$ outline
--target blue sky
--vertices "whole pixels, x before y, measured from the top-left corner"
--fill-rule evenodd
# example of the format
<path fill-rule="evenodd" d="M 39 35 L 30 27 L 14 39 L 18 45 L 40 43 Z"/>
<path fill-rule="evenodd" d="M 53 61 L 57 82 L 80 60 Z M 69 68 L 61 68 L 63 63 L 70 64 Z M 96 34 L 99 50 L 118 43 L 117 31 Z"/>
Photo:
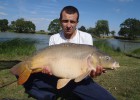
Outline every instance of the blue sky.
<path fill-rule="evenodd" d="M 109 24 L 110 31 L 114 30 L 117 32 L 118 32 L 120 28 L 119 26 L 122 22 L 128 18 L 135 18 L 139 20 L 140 20 L 140 0 L 0 0 L 0 19 L 8 19 L 9 23 L 12 21 L 14 21 L 20 18 L 24 18 L 25 20 L 32 21 L 36 26 L 36 30 L 43 30 L 47 31 L 49 23 L 54 19 L 57 18 L 59 18 L 59 14 L 61 10 L 64 6 L 71 5 L 77 7 L 80 13 L 80 19 L 78 25 L 78 27 L 82 26 L 82 25 L 86 27 L 87 28 L 91 27 L 95 27 L 96 22 L 99 20 L 108 20 Z"/>

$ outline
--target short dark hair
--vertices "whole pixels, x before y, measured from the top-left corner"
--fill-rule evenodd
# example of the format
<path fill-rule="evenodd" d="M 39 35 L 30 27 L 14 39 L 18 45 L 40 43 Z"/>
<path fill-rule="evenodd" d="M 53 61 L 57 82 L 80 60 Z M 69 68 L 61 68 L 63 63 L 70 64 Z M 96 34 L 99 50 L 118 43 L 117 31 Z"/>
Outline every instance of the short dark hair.
<path fill-rule="evenodd" d="M 61 10 L 60 17 L 59 19 L 62 20 L 62 12 L 64 11 L 69 14 L 72 14 L 77 13 L 78 17 L 77 15 L 77 21 L 79 21 L 79 12 L 77 8 L 73 6 L 66 6 Z"/>

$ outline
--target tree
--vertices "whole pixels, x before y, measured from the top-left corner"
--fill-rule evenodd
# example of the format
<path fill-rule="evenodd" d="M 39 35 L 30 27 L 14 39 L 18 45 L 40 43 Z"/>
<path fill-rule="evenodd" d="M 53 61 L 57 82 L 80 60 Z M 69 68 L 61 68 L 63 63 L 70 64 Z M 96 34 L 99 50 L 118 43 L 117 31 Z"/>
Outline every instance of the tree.
<path fill-rule="evenodd" d="M 110 32 L 112 35 L 113 37 L 115 35 L 115 31 L 114 30 Z"/>
<path fill-rule="evenodd" d="M 7 19 L 4 19 L 0 20 L 0 31 L 3 32 L 7 31 L 8 29 L 8 20 Z"/>
<path fill-rule="evenodd" d="M 138 36 L 140 36 L 140 20 L 138 20 L 134 18 L 130 18 L 126 19 L 123 23 L 120 24 L 120 32 L 119 30 L 118 34 L 126 37 L 132 39 L 134 39 Z"/>
<path fill-rule="evenodd" d="M 93 34 L 95 34 L 96 30 L 95 28 L 89 27 L 87 30 L 87 32 L 91 34 L 92 36 L 96 36 Z"/>
<path fill-rule="evenodd" d="M 24 30 L 25 32 L 34 33 L 36 28 L 34 24 L 30 21 L 25 21 L 24 24 L 25 24 L 24 28 L 26 28 Z"/>
<path fill-rule="evenodd" d="M 34 23 L 33 23 L 30 21 L 26 21 L 22 18 L 18 19 L 16 21 L 12 21 L 10 27 L 13 31 L 21 33 L 34 33 L 36 28 Z"/>
<path fill-rule="evenodd" d="M 87 32 L 86 28 L 83 26 L 82 26 L 79 28 L 78 29 L 84 32 Z"/>
<path fill-rule="evenodd" d="M 59 19 L 55 19 L 52 21 L 51 22 L 49 25 L 48 29 L 51 33 L 55 34 L 53 33 L 57 33 L 60 32 L 61 28 L 60 22 Z"/>
<path fill-rule="evenodd" d="M 106 35 L 108 36 L 109 32 L 109 28 L 108 21 L 106 20 L 98 20 L 95 27 L 96 29 L 96 34 L 97 36 Z"/>

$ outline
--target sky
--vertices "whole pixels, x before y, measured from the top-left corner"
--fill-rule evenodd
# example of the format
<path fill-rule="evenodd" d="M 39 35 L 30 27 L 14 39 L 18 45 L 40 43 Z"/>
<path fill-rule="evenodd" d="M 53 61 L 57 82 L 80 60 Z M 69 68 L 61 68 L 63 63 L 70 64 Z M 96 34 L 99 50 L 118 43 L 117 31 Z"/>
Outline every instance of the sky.
<path fill-rule="evenodd" d="M 51 21 L 57 18 L 59 18 L 60 12 L 64 6 L 66 6 L 71 5 L 76 7 L 79 11 L 80 15 L 79 22 L 77 28 L 84 26 L 87 28 L 92 27 L 94 28 L 98 20 L 107 20 L 109 25 L 109 30 L 112 31 L 114 30 L 117 33 L 120 29 L 120 24 L 124 22 L 126 19 L 131 18 L 135 18 L 139 20 L 140 20 L 140 0 L 0 0 L 0 19 L 7 19 L 9 22 L 10 25 L 11 21 L 15 21 L 20 18 L 24 18 L 27 21 L 32 21 L 36 26 L 36 30 L 43 30 L 47 31 L 49 25 Z"/>

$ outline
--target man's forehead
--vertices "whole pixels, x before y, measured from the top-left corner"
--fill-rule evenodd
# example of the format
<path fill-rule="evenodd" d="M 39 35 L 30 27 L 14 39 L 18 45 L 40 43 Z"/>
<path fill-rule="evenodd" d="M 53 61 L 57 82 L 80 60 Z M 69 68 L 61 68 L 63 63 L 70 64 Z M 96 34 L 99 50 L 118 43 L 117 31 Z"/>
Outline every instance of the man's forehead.
<path fill-rule="evenodd" d="M 78 15 L 76 14 L 78 13 L 69 14 L 65 12 L 63 13 L 62 14 L 62 19 L 63 19 L 76 20 L 77 20 Z"/>

